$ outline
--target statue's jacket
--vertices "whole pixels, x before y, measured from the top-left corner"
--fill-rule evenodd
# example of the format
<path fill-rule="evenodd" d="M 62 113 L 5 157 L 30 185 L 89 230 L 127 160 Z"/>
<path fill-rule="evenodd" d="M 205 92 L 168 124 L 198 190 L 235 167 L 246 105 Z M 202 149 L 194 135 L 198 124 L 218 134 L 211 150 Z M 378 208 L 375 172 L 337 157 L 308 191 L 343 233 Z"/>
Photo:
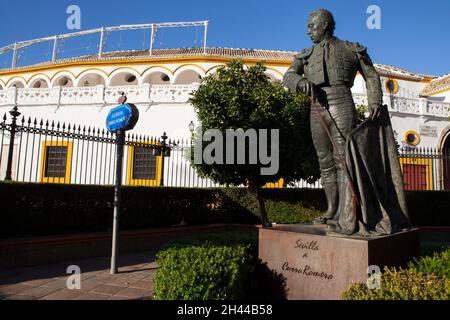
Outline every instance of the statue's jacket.
<path fill-rule="evenodd" d="M 357 73 L 360 72 L 366 81 L 367 85 L 367 91 L 369 104 L 382 104 L 382 95 L 380 78 L 367 52 L 367 48 L 357 43 L 346 41 L 334 37 L 329 40 L 320 43 L 311 48 L 305 49 L 295 56 L 293 63 L 285 75 L 284 80 L 284 85 L 294 92 L 298 91 L 299 84 L 303 79 L 307 79 L 317 87 L 333 87 L 344 86 L 349 89 L 353 87 Z"/>

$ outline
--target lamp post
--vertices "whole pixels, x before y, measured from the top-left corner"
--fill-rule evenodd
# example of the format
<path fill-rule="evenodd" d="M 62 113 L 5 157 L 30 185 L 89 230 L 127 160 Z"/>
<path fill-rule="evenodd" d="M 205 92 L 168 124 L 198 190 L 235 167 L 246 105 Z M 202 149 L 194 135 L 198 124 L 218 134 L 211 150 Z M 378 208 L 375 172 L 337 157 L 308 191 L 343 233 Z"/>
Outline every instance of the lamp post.
<path fill-rule="evenodd" d="M 161 170 L 160 187 L 164 187 L 164 176 L 165 164 L 166 150 L 167 144 L 166 142 L 168 138 L 168 137 L 165 131 L 162 137 L 161 135 L 162 142 L 161 149 L 162 163 Z"/>
<path fill-rule="evenodd" d="M 195 125 L 193 121 L 191 121 L 189 125 L 189 130 L 191 133 L 191 148 L 192 146 L 194 138 L 195 126 Z"/>
<path fill-rule="evenodd" d="M 7 163 L 7 167 L 6 172 L 5 181 L 12 181 L 12 165 L 13 161 L 14 145 L 14 141 L 16 132 L 17 124 L 17 119 L 21 114 L 18 110 L 18 106 L 15 106 L 12 111 L 9 112 L 12 117 L 12 121 L 10 127 L 10 138 L 8 154 Z"/>

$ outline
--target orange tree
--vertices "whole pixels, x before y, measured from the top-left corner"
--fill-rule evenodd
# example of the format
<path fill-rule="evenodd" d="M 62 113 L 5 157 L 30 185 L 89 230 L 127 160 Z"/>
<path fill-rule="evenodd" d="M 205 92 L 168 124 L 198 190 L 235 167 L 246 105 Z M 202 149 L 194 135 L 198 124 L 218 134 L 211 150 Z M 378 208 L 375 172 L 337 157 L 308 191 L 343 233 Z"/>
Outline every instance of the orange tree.
<path fill-rule="evenodd" d="M 271 155 L 272 159 L 278 156 L 279 162 L 279 168 L 277 172 L 271 175 L 262 175 L 261 168 L 267 168 L 267 163 L 262 163 L 259 156 L 256 164 L 250 164 L 249 157 L 250 149 L 255 150 L 255 146 L 250 146 L 249 140 L 245 144 L 246 158 L 245 164 L 240 164 L 236 161 L 227 161 L 227 153 L 234 151 L 234 160 L 237 160 L 237 149 L 234 143 L 235 150 L 227 150 L 226 147 L 214 156 L 224 157 L 212 164 L 207 164 L 203 161 L 192 161 L 194 167 L 200 176 L 209 178 L 217 183 L 230 186 L 247 186 L 256 197 L 263 225 L 270 226 L 267 220 L 266 210 L 261 192 L 261 188 L 268 183 L 275 182 L 283 178 L 286 183 L 302 179 L 312 182 L 317 180 L 319 176 L 318 163 L 312 140 L 310 128 L 310 106 L 309 99 L 301 94 L 295 94 L 287 91 L 280 81 L 271 82 L 266 74 L 266 68 L 262 63 L 246 68 L 240 60 L 233 60 L 225 66 L 218 69 L 216 73 L 205 78 L 198 89 L 192 95 L 190 101 L 197 113 L 201 126 L 201 131 L 196 133 L 194 140 L 196 151 L 191 152 L 191 159 L 194 160 L 194 154 L 198 152 L 202 155 L 208 145 L 203 138 L 203 133 L 213 129 L 222 133 L 223 141 L 226 141 L 226 130 L 236 130 L 241 129 L 245 132 L 254 128 L 260 138 L 259 130 L 264 129 L 268 130 L 267 155 Z M 279 130 L 279 138 L 272 151 L 271 130 Z M 262 150 L 258 142 L 258 153 Z"/>

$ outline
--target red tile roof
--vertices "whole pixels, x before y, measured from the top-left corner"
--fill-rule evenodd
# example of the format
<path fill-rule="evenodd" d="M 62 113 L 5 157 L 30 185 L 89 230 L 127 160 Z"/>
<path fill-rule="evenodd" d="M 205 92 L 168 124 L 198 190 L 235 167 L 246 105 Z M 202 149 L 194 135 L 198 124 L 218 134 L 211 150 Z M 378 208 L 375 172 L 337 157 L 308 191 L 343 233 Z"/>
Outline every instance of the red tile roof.
<path fill-rule="evenodd" d="M 450 90 L 450 74 L 447 75 L 439 78 L 434 79 L 430 82 L 427 87 L 426 87 L 422 90 L 421 95 L 425 96 L 444 91 L 449 90 Z"/>
<path fill-rule="evenodd" d="M 201 56 L 210 57 L 220 57 L 234 59 L 249 59 L 279 61 L 289 63 L 298 52 L 289 51 L 262 50 L 235 48 L 206 48 L 206 54 L 203 48 L 187 48 L 159 49 L 153 50 L 151 56 L 148 50 L 134 51 L 121 51 L 104 53 L 100 59 L 96 56 L 85 56 L 60 60 L 55 63 L 45 62 L 36 66 L 46 66 L 57 65 L 72 62 L 80 62 L 84 61 L 89 62 L 101 61 L 134 60 L 149 58 L 154 59 L 161 59 L 185 57 L 197 57 Z M 400 77 L 413 80 L 422 80 L 425 78 L 434 78 L 434 76 L 425 75 L 409 71 L 404 69 L 382 64 L 374 64 L 380 75 L 390 77 Z"/>

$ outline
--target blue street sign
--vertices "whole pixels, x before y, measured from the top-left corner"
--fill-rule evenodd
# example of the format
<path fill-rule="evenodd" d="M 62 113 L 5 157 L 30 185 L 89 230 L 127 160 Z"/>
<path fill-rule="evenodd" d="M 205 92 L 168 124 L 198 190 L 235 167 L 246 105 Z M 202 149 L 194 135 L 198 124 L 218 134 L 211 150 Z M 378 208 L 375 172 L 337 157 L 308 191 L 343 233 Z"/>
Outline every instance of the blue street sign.
<path fill-rule="evenodd" d="M 116 133 L 119 131 L 125 131 L 132 130 L 138 122 L 139 118 L 139 111 L 135 105 L 131 104 L 123 104 L 113 109 L 108 115 L 106 122 L 107 130 L 112 133 Z"/>

